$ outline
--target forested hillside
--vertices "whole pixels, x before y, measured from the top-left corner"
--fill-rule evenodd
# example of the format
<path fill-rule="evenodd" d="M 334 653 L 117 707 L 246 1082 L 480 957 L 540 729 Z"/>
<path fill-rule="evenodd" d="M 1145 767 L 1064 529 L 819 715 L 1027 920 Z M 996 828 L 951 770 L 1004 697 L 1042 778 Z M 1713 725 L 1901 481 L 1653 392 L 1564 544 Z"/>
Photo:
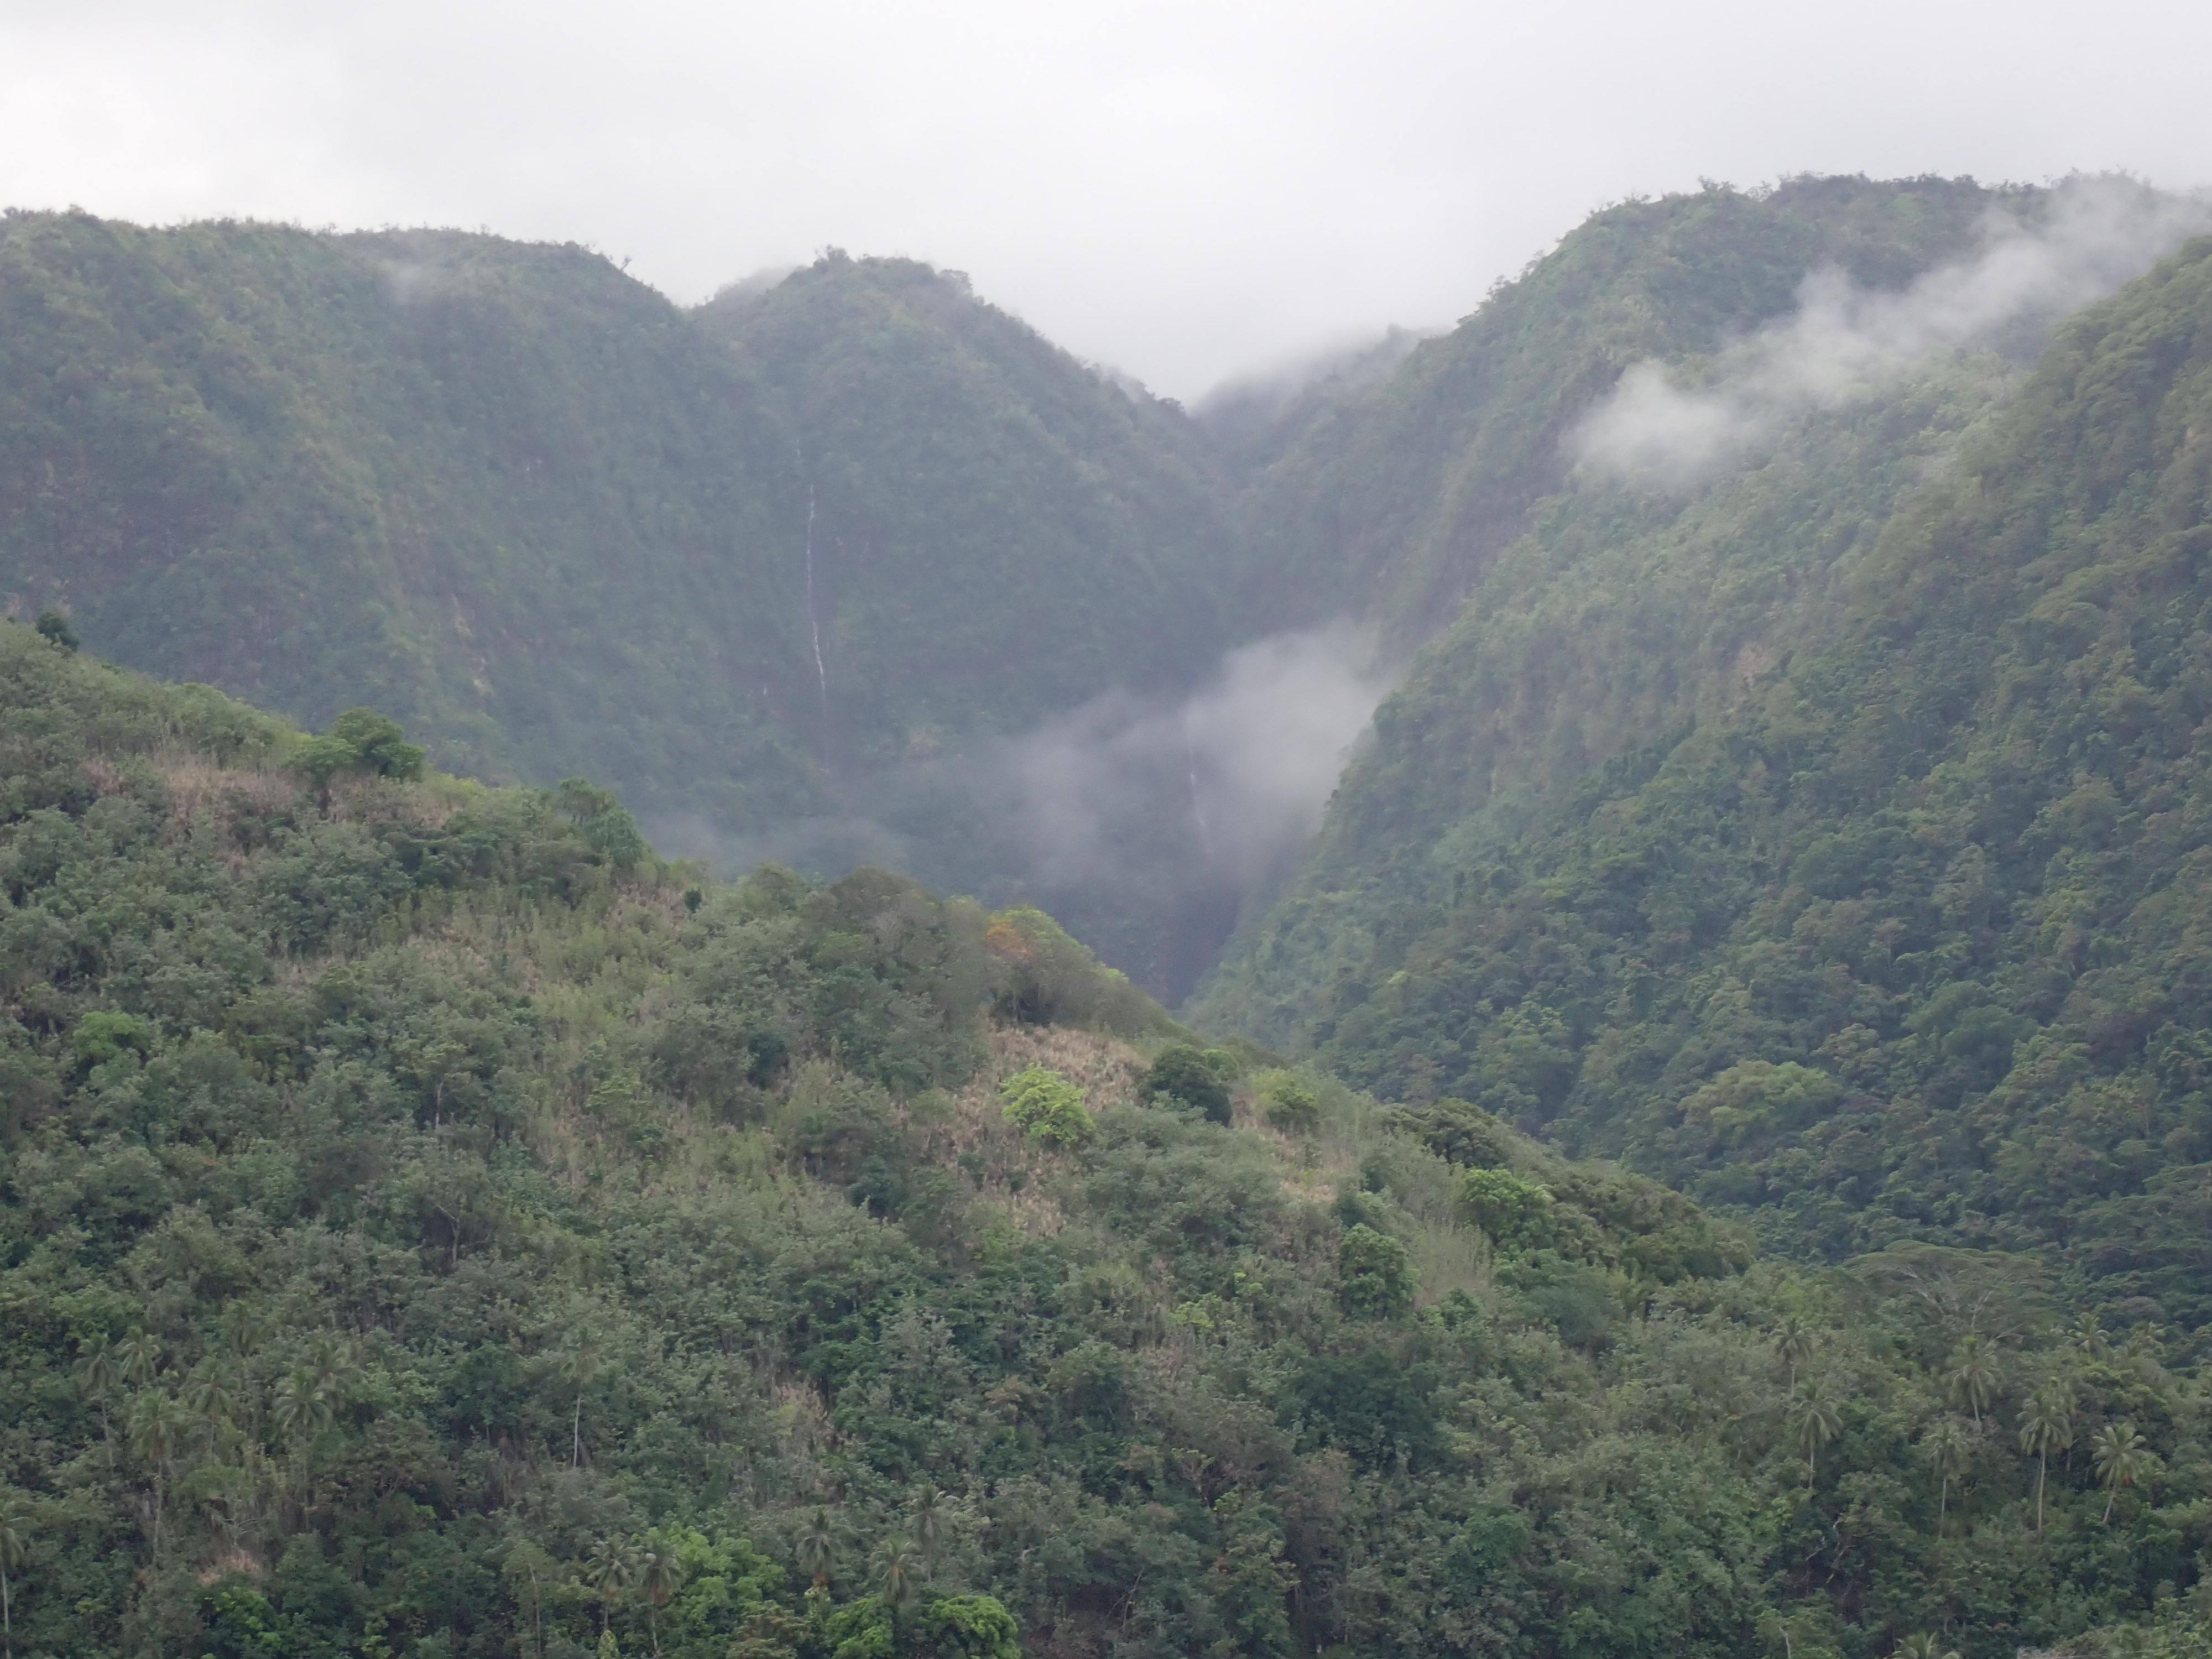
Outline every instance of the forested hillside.
<path fill-rule="evenodd" d="M 591 252 L 441 232 L 344 236 L 235 223 L 150 231 L 76 215 L 13 214 L 0 232 L 0 593 L 24 617 L 58 606 L 93 647 L 145 670 L 205 681 L 314 724 L 367 700 L 404 720 L 442 765 L 495 781 L 549 781 L 582 770 L 616 784 L 639 812 L 703 847 L 853 810 L 840 785 L 859 771 L 1028 726 L 1121 686 L 1186 687 L 1218 657 L 1229 532 L 1203 441 L 1172 408 L 1117 386 L 921 265 L 831 258 L 754 302 L 685 313 Z M 925 860 L 941 828 L 904 823 Z"/>
<path fill-rule="evenodd" d="M 2203 1396 L 2148 1325 L 2099 1322 L 2031 1256 L 1895 1248 L 1834 1274 L 1753 1264 L 1746 1239 L 1650 1181 L 1561 1158 L 1464 1101 L 1395 1109 L 1254 1054 L 1200 1049 L 1036 912 L 988 914 L 872 871 L 822 888 L 768 867 L 731 886 L 659 860 L 603 789 L 493 790 L 429 773 L 392 721 L 356 709 L 312 739 L 200 687 L 163 688 L 70 653 L 64 631 L 0 624 L 0 1053 L 9 1104 L 0 1158 L 0 1635 L 20 1654 L 883 1659 L 1018 1654 L 1885 1654 L 1908 1643 L 1984 1659 L 2155 1614 L 2167 1650 L 2206 1539 Z"/>
<path fill-rule="evenodd" d="M 1662 535 L 1634 532 L 1635 513 L 1672 514 L 1666 500 L 1591 480 L 1507 557 L 1505 570 L 1539 573 L 1475 606 L 1378 717 L 1376 745 L 1347 778 L 1315 868 L 1257 942 L 1233 995 L 1352 1079 L 1397 1095 L 1463 1094 L 1581 1150 L 1615 1154 L 1753 1219 L 1770 1249 L 1835 1258 L 1906 1239 L 2043 1255 L 2115 1317 L 2205 1326 L 2203 1065 L 2212 1021 L 2203 994 L 2203 785 L 2207 387 L 2212 385 L 2212 245 L 2200 241 L 2068 325 L 2015 400 L 1966 432 L 1960 454 L 1886 514 L 1794 483 L 1806 454 L 1832 456 L 1946 426 L 1942 375 L 1905 400 L 1820 418 L 1770 463 L 1705 489 Z M 1591 676 L 1623 704 L 1674 712 L 1678 729 L 1603 762 L 1550 804 L 1528 775 L 1579 769 L 1578 732 L 1545 706 L 1554 699 L 1608 719 Z M 1516 787 L 1531 811 L 1494 810 Z"/>
<path fill-rule="evenodd" d="M 312 725 L 366 699 L 400 717 L 441 765 L 495 782 L 601 777 L 669 844 L 737 868 L 769 855 L 825 875 L 876 861 L 998 902 L 1042 901 L 1154 991 L 1179 1000 L 1278 885 L 1285 859 L 1256 811 L 1304 832 L 1322 789 L 1256 806 L 1220 780 L 1293 772 L 1304 728 L 1251 717 L 1212 734 L 1184 701 L 1234 670 L 1224 653 L 1291 629 L 1358 623 L 1396 653 L 1449 625 L 1468 597 L 1543 578 L 1574 538 L 1734 536 L 1686 556 L 1715 571 L 1765 562 L 1732 603 L 1773 645 L 1822 615 L 1776 545 L 1875 522 L 2041 343 L 2034 331 L 1984 342 L 1990 360 L 1838 428 L 1845 453 L 1806 452 L 1757 509 L 1701 508 L 1707 531 L 1632 500 L 1559 517 L 1577 428 L 1640 361 L 1708 366 L 1791 312 L 1820 271 L 1887 294 L 1989 245 L 1993 211 L 2037 226 L 2061 213 L 2066 191 L 1990 190 L 1966 181 L 1825 179 L 1625 204 L 1595 216 L 1444 337 L 1411 349 L 1401 336 L 1289 398 L 1231 399 L 1208 427 L 1073 358 L 970 294 L 959 273 L 841 254 L 686 313 L 589 252 L 446 232 L 340 235 L 234 223 L 148 230 L 73 214 L 13 214 L 0 231 L 0 599 L 20 618 L 58 608 L 92 647 L 147 671 L 207 681 Z M 1650 626 L 1624 645 L 1634 690 L 1564 702 L 1589 758 L 1656 739 L 1698 677 Z M 1497 805 L 1571 777 L 1566 764 L 1504 768 Z M 1215 996 L 1205 1017 L 1257 1031 L 1274 1017 Z M 1532 524 L 1555 545 L 1541 557 L 1504 553 Z M 1699 601 L 1683 564 L 1670 629 Z M 1375 691 L 1338 664 L 1346 698 Z"/>
<path fill-rule="evenodd" d="M 1285 430 L 1258 448 L 1267 462 L 1244 489 L 1250 601 L 1286 622 L 1353 611 L 1377 617 L 1396 638 L 1419 641 L 1449 619 L 1497 555 L 1523 531 L 1531 508 L 1565 481 L 1571 428 L 1635 362 L 1705 356 L 1792 309 L 1808 273 L 1830 267 L 1869 287 L 1893 289 L 1971 248 L 1991 210 L 2037 212 L 2043 191 L 1989 189 L 1966 179 L 1878 180 L 1840 177 L 1798 179 L 1762 194 L 1723 187 L 1617 205 L 1592 216 L 1514 283 L 1502 284 L 1449 335 L 1420 343 L 1389 376 L 1334 396 L 1327 383 L 1284 412 Z"/>
<path fill-rule="evenodd" d="M 1114 686 L 1188 685 L 1222 650 L 1231 536 L 1226 501 L 1185 417 L 1170 405 L 1121 390 L 1007 315 L 973 299 L 963 277 L 902 259 L 853 259 L 836 252 L 763 292 L 712 302 L 702 314 L 774 390 L 793 428 L 795 465 L 813 514 L 814 575 L 829 696 L 854 760 L 878 763 L 933 756 L 978 732 L 1016 732 Z"/>
<path fill-rule="evenodd" d="M 683 313 L 593 254 L 451 234 L 340 238 L 277 227 L 210 224 L 157 232 L 70 216 L 18 214 L 0 227 L 0 584 L 24 616 L 58 605 L 94 647 L 145 669 L 212 683 L 313 723 L 372 700 L 422 732 L 442 765 L 491 777 L 552 779 L 588 767 L 658 811 L 672 798 L 731 814 L 817 810 L 824 798 L 797 722 L 815 710 L 799 553 L 804 513 L 785 428 L 740 363 L 702 344 Z"/>

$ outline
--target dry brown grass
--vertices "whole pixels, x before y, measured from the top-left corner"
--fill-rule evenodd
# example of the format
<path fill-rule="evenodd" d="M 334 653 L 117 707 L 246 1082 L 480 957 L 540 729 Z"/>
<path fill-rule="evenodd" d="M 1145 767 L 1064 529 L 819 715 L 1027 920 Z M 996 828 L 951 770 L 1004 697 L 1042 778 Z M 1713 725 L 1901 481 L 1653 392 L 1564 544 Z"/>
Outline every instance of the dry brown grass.
<path fill-rule="evenodd" d="M 77 763 L 76 771 L 100 794 L 105 795 L 125 792 L 127 780 L 125 771 L 106 755 L 95 752 L 83 756 Z"/>
<path fill-rule="evenodd" d="M 988 1032 L 989 1059 L 970 1084 L 939 1103 L 919 1103 L 909 1121 L 922 1133 L 925 1160 L 963 1170 L 981 1199 L 1031 1237 L 1048 1237 L 1061 1231 L 1067 1223 L 1059 1191 L 1068 1167 L 1066 1155 L 1006 1121 L 1000 1090 L 1006 1079 L 1030 1066 L 1042 1066 L 1060 1073 L 1080 1090 L 1094 1118 L 1133 1105 L 1146 1060 L 1139 1051 L 1118 1039 L 1068 1028 L 996 1027 Z"/>

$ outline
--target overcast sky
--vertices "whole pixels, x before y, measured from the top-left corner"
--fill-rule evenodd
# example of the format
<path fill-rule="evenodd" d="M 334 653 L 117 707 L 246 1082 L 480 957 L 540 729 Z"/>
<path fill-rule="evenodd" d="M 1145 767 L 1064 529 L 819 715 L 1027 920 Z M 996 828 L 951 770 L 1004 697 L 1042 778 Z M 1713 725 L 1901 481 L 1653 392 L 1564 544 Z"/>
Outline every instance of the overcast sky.
<path fill-rule="evenodd" d="M 1448 4 L 1425 0 L 939 0 L 928 4 L 866 0 L 0 0 L 0 201 L 155 221 L 227 214 L 346 226 L 436 223 L 594 245 L 686 302 L 758 267 L 804 261 L 824 246 L 908 254 L 971 272 L 976 289 L 1073 350 L 1188 398 L 1226 376 L 1392 324 L 1448 325 L 1596 205 L 1720 179 L 1747 185 L 1796 172 L 1937 173 L 2037 181 L 2072 170 L 2130 169 L 2165 185 L 2212 185 L 2203 74 L 2212 59 L 2212 7 L 2199 0 L 2104 0 L 2104 3 L 1585 0 Z"/>

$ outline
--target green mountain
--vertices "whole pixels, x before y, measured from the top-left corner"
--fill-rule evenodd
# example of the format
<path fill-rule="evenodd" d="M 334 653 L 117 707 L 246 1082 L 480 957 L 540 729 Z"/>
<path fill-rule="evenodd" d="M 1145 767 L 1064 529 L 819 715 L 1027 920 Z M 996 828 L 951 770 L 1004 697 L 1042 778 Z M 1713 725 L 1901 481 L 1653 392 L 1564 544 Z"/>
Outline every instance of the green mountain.
<path fill-rule="evenodd" d="M 1494 557 L 1522 534 L 1532 508 L 1562 484 L 1570 462 L 1563 440 L 1632 362 L 1705 355 L 1792 309 L 1808 272 L 1830 267 L 1870 288 L 1893 289 L 1969 249 L 1992 209 L 2036 214 L 2045 192 L 1986 188 L 1967 179 L 1884 181 L 1840 177 L 1798 179 L 1758 195 L 1726 188 L 1624 204 L 1594 215 L 1515 282 L 1502 284 L 1448 336 L 1422 343 L 1382 380 L 1324 380 L 1281 413 L 1272 437 L 1231 443 L 1265 459 L 1245 489 L 1247 599 L 1279 626 L 1349 611 L 1378 619 L 1396 639 L 1420 640 L 1451 616 Z"/>
<path fill-rule="evenodd" d="M 2187 1653 L 2211 1482 L 2203 1391 L 2142 1324 L 2118 1345 L 2031 1255 L 1902 1247 L 1832 1271 L 1756 1264 L 1742 1234 L 1646 1178 L 1563 1157 L 1464 1102 L 1389 1109 L 1323 1075 L 1199 1048 L 1036 911 L 991 914 L 874 871 L 820 887 L 770 866 L 732 886 L 657 859 L 605 791 L 490 788 L 431 772 L 388 720 L 352 712 L 313 739 L 204 687 L 155 684 L 0 623 L 0 1636 L 27 1659 L 103 1656 L 1013 1659 L 1021 1654 L 1311 1656 L 1882 1654 L 1918 1644 L 1984 1659 L 2152 1621 L 2149 1652 Z M 2124 334 L 2172 368 L 2188 362 L 2154 297 L 2071 337 L 2035 429 L 2064 428 Z M 2090 465 L 2045 504 L 2105 498 L 2118 471 Z"/>
<path fill-rule="evenodd" d="M 1199 719 L 1185 706 L 1236 646 L 1354 616 L 1400 648 L 1439 628 L 1565 477 L 1563 438 L 1635 360 L 1711 354 L 1789 309 L 1807 272 L 1827 265 L 1890 288 L 1970 247 L 1993 206 L 2033 218 L 2051 198 L 1955 181 L 1828 179 L 1624 205 L 1598 216 L 1443 340 L 1388 342 L 1291 396 L 1230 398 L 1202 424 L 1083 365 L 969 294 L 958 273 L 844 255 L 684 313 L 589 252 L 446 233 L 341 236 L 228 223 L 152 232 L 73 215 L 15 215 L 0 226 L 0 593 L 20 616 L 58 606 L 93 647 L 149 671 L 213 684 L 313 725 L 364 702 L 400 718 L 441 765 L 498 781 L 588 775 L 617 789 L 665 843 L 738 866 L 769 855 L 826 874 L 877 861 L 993 901 L 1042 902 L 1159 994 L 1179 1000 L 1273 893 L 1310 803 L 1249 784 L 1302 729 Z M 1344 700 L 1372 694 L 1339 663 L 1282 658 L 1283 684 L 1246 702 L 1286 703 L 1333 673 Z M 1893 476 L 1839 482 L 1873 514 Z"/>
<path fill-rule="evenodd" d="M 1166 713 L 1253 627 L 1229 602 L 1236 574 L 1231 495 L 1212 447 L 1182 412 L 1077 363 L 1016 320 L 971 298 L 963 277 L 904 260 L 849 259 L 840 253 L 762 292 L 731 294 L 701 313 L 772 392 L 793 430 L 793 456 L 806 491 L 813 592 L 822 626 L 818 684 L 838 805 L 750 840 L 697 844 L 831 872 L 868 862 L 892 864 L 940 888 L 1042 904 L 1153 992 L 1179 1000 L 1212 962 L 1236 921 L 1243 872 L 1217 868 L 1192 817 L 1186 743 L 1166 732 Z"/>
<path fill-rule="evenodd" d="M 2201 993 L 2202 576 L 2208 507 L 2202 441 L 2212 345 L 2212 244 L 2196 241 L 2120 295 L 2075 317 L 2018 388 L 2002 358 L 1948 354 L 1879 396 L 1801 416 L 1768 451 L 1685 493 L 1582 471 L 1548 500 L 1377 718 L 1376 743 L 1347 775 L 1310 867 L 1200 1006 L 1395 1097 L 1464 1096 L 1581 1152 L 1613 1154 L 1751 1220 L 1769 1249 L 1835 1258 L 1905 1241 L 2037 1255 L 2118 1319 L 2206 1323 L 2197 1236 L 2208 1159 L 2201 1061 L 2212 1017 Z"/>
<path fill-rule="evenodd" d="M 793 430 L 794 470 L 808 492 L 824 681 L 843 760 L 867 763 L 928 757 L 977 734 L 1017 732 L 1115 686 L 1186 685 L 1220 651 L 1231 537 L 1224 495 L 1184 416 L 1085 368 L 1007 314 L 973 300 L 963 277 L 906 260 L 854 259 L 834 253 L 764 292 L 723 298 L 701 314 L 773 392 Z"/>
<path fill-rule="evenodd" d="M 422 733 L 440 763 L 489 777 L 550 779 L 586 769 L 617 782 L 648 812 L 682 802 L 734 816 L 810 810 L 825 798 L 797 722 L 814 709 L 799 554 L 804 509 L 781 422 L 740 362 L 708 349 L 684 314 L 592 253 L 448 234 L 342 237 L 226 223 L 155 232 L 71 216 L 17 214 L 0 226 L 0 586 L 23 613 L 59 605 L 92 647 L 150 671 L 216 684 L 319 725 L 349 705 L 374 702 Z"/>
<path fill-rule="evenodd" d="M 852 817 L 851 786 L 884 767 L 1030 726 L 1121 686 L 1186 687 L 1218 657 L 1230 565 L 1225 508 L 1204 441 L 1173 407 L 1126 392 L 929 270 L 906 263 L 829 258 L 766 295 L 684 313 L 589 252 L 445 233 L 342 236 L 224 223 L 154 232 L 72 215 L 12 215 L 0 230 L 0 587 L 23 616 L 58 605 L 91 647 L 151 672 L 211 683 L 316 725 L 351 704 L 374 703 L 418 732 L 440 764 L 496 781 L 599 777 L 673 840 L 709 849 L 781 828 Z M 899 826 L 921 866 L 965 830 L 924 820 Z"/>

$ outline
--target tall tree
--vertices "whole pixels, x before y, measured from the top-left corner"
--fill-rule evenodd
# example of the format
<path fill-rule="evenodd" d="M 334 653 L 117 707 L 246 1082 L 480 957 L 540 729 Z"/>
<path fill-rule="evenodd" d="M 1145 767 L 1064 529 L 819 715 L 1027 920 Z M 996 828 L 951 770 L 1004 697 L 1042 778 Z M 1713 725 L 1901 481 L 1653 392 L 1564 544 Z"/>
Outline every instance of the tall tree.
<path fill-rule="evenodd" d="M 2149 1474 L 2155 1460 L 2143 1436 L 2129 1422 L 2106 1424 L 2091 1440 L 2093 1455 L 2098 1474 L 2108 1494 L 2102 1520 L 2108 1526 L 2118 1490 L 2135 1486 Z"/>
<path fill-rule="evenodd" d="M 1790 1409 L 1807 1462 L 1808 1486 L 1815 1478 L 1818 1451 L 1840 1431 L 1840 1418 L 1819 1383 L 1808 1380 L 1793 1389 Z"/>
<path fill-rule="evenodd" d="M 12 1659 L 12 1595 L 9 1574 L 20 1569 L 27 1556 L 27 1524 L 21 1516 L 0 1510 L 0 1638 L 4 1638 L 5 1659 Z"/>
<path fill-rule="evenodd" d="M 2019 1437 L 2022 1450 L 2039 1457 L 2036 1497 L 2036 1529 L 2039 1534 L 2044 1526 L 2044 1502 L 2049 1453 L 2063 1449 L 2070 1446 L 2074 1437 L 2071 1403 L 2066 1393 L 2056 1385 L 2049 1384 L 2035 1391 L 2023 1412 Z"/>
<path fill-rule="evenodd" d="M 160 1558 L 167 1487 L 173 1459 L 188 1424 L 178 1403 L 162 1389 L 148 1389 L 135 1401 L 129 1425 L 133 1452 L 150 1467 L 154 1485 L 152 1546 L 156 1562 Z"/>
<path fill-rule="evenodd" d="M 682 1563 L 663 1540 L 655 1536 L 639 1554 L 640 1585 L 647 1604 L 649 1629 L 656 1658 L 660 1655 L 657 1621 L 659 1611 L 666 1607 L 681 1584 Z"/>
<path fill-rule="evenodd" d="M 569 1349 L 560 1364 L 560 1376 L 573 1385 L 574 1391 L 572 1415 L 572 1468 L 580 1467 L 580 1414 L 586 1390 L 600 1371 L 600 1359 L 596 1349 L 589 1342 L 582 1342 Z"/>
<path fill-rule="evenodd" d="M 896 1620 L 919 1598 L 924 1565 L 918 1549 L 909 1540 L 895 1540 L 885 1552 L 878 1584 L 878 1594 Z"/>
<path fill-rule="evenodd" d="M 924 1489 L 915 1504 L 913 1534 L 929 1571 L 933 1574 L 942 1557 L 946 1525 L 945 1493 L 933 1487 Z"/>
<path fill-rule="evenodd" d="M 308 1366 L 296 1366 L 277 1382 L 271 1399 L 270 1425 L 292 1445 L 298 1469 L 300 1501 L 305 1505 L 308 1496 L 309 1462 L 313 1437 L 335 1419 L 328 1393 Z"/>
<path fill-rule="evenodd" d="M 1796 1314 L 1790 1314 L 1784 1318 L 1775 1330 L 1773 1346 L 1777 1360 L 1788 1368 L 1790 1387 L 1795 1389 L 1800 1369 L 1810 1361 L 1816 1351 L 1816 1334 L 1808 1322 Z"/>
<path fill-rule="evenodd" d="M 1923 1438 L 1923 1450 L 1939 1474 L 1939 1534 L 1948 1510 L 1948 1490 L 1954 1480 L 1962 1480 L 1971 1466 L 1971 1442 L 1955 1418 L 1947 1417 Z"/>
<path fill-rule="evenodd" d="M 809 1575 L 813 1590 L 826 1593 L 835 1560 L 836 1543 L 825 1507 L 817 1505 L 806 1528 L 797 1540 L 796 1557 L 800 1570 Z"/>
<path fill-rule="evenodd" d="M 601 1604 L 603 1643 L 608 1632 L 611 1607 L 631 1583 L 639 1562 L 639 1553 L 633 1545 L 620 1534 L 609 1534 L 596 1540 L 585 1564 L 584 1581 L 596 1591 Z"/>
<path fill-rule="evenodd" d="M 1953 1403 L 1966 1405 L 1978 1430 L 1983 1413 L 1990 1405 L 2001 1381 L 1996 1358 L 1978 1335 L 1969 1335 L 1961 1341 L 1951 1359 L 1951 1367 L 1944 1380 Z"/>
<path fill-rule="evenodd" d="M 105 1338 L 88 1341 L 75 1373 L 82 1395 L 94 1402 L 99 1412 L 110 1467 L 114 1463 L 113 1438 L 108 1409 L 108 1397 L 120 1380 L 120 1359 L 116 1344 Z"/>

